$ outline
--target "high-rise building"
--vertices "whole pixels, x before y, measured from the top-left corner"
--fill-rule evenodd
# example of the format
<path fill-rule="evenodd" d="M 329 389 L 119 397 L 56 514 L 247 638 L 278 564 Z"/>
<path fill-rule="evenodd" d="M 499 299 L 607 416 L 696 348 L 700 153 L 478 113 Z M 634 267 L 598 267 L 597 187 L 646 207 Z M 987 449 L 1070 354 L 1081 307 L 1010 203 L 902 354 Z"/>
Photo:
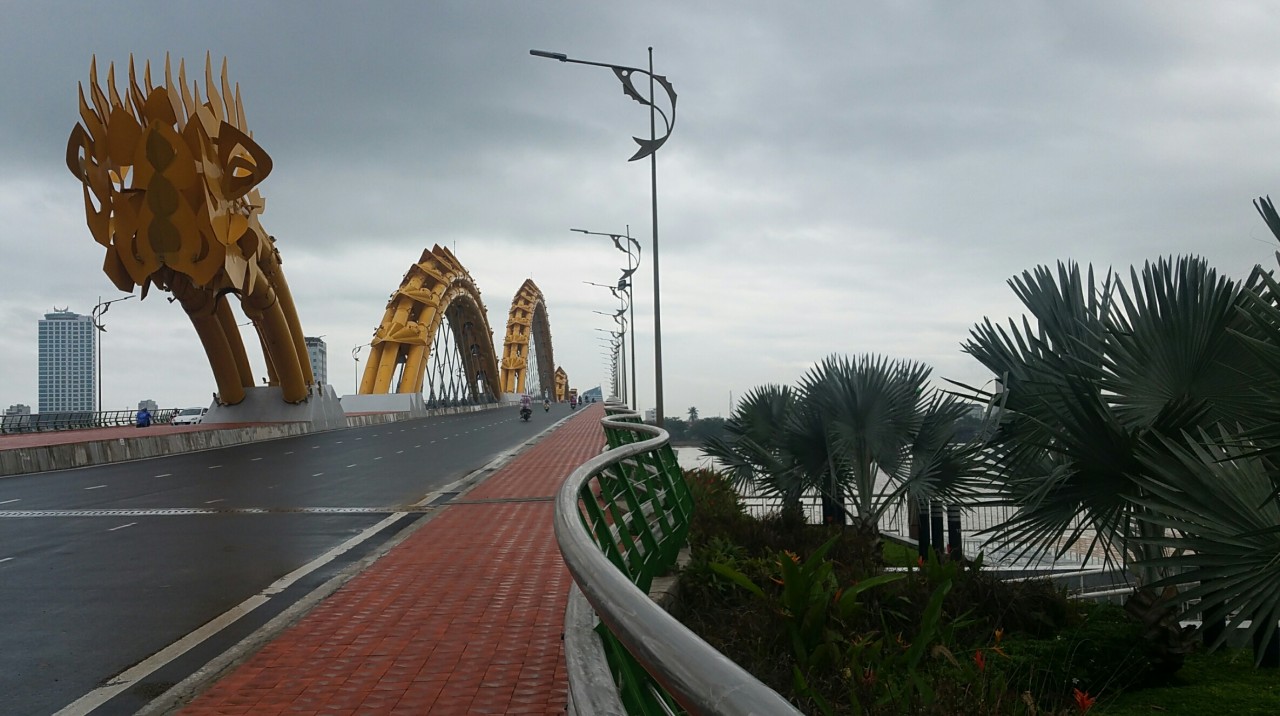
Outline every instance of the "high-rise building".
<path fill-rule="evenodd" d="M 327 346 L 321 337 L 305 337 L 304 339 L 316 383 L 320 385 L 328 385 L 327 374 Z"/>
<path fill-rule="evenodd" d="M 94 368 L 94 353 L 97 337 L 91 317 L 56 308 L 38 322 L 39 384 L 38 389 L 38 413 L 66 411 L 93 411 L 95 407 L 96 387 Z"/>

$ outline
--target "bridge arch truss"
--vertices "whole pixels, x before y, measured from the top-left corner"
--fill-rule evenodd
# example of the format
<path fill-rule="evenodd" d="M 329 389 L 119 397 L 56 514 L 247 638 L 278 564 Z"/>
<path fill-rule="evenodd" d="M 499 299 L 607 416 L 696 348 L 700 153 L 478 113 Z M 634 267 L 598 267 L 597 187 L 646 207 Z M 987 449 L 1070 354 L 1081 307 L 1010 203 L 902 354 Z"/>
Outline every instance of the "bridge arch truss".
<path fill-rule="evenodd" d="M 472 277 L 451 252 L 438 245 L 424 251 L 418 262 L 410 266 L 399 287 L 390 297 L 383 318 L 370 343 L 371 353 L 358 390 L 359 394 L 422 393 L 429 407 L 488 402 L 498 399 L 500 392 L 499 371 L 486 309 Z"/>
<path fill-rule="evenodd" d="M 524 282 L 513 298 L 508 320 L 501 366 L 501 385 L 503 393 L 516 394 L 531 391 L 548 398 L 552 397 L 555 386 L 555 365 L 548 314 L 543 294 L 530 278 Z"/>

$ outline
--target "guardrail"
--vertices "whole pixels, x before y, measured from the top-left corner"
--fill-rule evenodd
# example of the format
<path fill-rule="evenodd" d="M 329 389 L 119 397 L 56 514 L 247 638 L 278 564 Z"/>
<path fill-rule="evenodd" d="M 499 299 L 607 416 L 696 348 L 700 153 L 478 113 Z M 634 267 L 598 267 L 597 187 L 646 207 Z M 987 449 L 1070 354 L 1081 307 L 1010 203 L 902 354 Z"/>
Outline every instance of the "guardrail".
<path fill-rule="evenodd" d="M 786 700 L 694 634 L 649 598 L 647 591 L 654 578 L 671 569 L 686 539 L 693 502 L 664 429 L 642 424 L 639 414 L 619 405 L 606 405 L 607 418 L 601 420 L 609 449 L 576 469 L 557 492 L 555 507 L 555 533 L 563 558 L 576 583 L 566 615 L 566 643 L 571 711 L 595 714 L 672 714 L 683 710 L 692 714 L 799 714 Z M 576 625 L 594 626 L 598 639 L 585 639 Z M 583 597 L 600 621 L 597 626 L 579 598 Z"/>
<path fill-rule="evenodd" d="M 67 411 L 17 415 L 8 415 L 0 416 L 0 434 L 6 434 L 87 429 L 109 427 L 131 426 L 136 424 L 137 410 L 118 410 L 116 411 Z M 153 411 L 151 420 L 152 424 L 168 424 L 179 411 L 177 408 Z"/>

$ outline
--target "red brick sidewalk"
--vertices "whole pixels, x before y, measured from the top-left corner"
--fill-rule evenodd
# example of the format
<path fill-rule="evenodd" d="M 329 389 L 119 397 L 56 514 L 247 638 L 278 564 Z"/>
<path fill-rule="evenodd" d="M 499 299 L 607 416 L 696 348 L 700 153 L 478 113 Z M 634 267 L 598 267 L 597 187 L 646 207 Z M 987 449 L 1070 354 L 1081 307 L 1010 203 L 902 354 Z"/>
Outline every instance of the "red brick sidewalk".
<path fill-rule="evenodd" d="M 561 714 L 568 699 L 561 631 L 570 578 L 555 543 L 552 528 L 553 504 L 548 500 L 571 471 L 601 450 L 603 407 L 597 404 L 586 409 L 452 504 L 182 710 L 191 716 L 298 714 Z M 468 502 L 505 499 L 511 502 Z"/>

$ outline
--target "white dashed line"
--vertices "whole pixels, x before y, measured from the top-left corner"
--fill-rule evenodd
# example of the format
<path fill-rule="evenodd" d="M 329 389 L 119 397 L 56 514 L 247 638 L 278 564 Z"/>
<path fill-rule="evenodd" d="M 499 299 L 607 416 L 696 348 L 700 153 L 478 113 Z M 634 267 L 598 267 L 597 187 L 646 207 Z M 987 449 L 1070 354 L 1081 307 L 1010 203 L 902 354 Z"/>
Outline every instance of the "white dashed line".
<path fill-rule="evenodd" d="M 375 462 L 377 460 L 381 460 L 382 458 L 382 456 L 378 456 L 374 458 Z"/>
<path fill-rule="evenodd" d="M 7 504 L 19 501 L 22 499 L 20 498 L 14 498 L 8 500 L 0 501 L 0 504 Z"/>
<path fill-rule="evenodd" d="M 320 473 L 316 473 L 312 475 L 312 477 L 316 477 L 321 476 L 325 473 L 321 472 Z"/>
<path fill-rule="evenodd" d="M 420 448 L 421 446 L 422 445 L 418 444 L 413 447 L 417 448 Z"/>
<path fill-rule="evenodd" d="M 115 531 L 129 527 L 137 524 L 137 522 L 133 522 L 111 528 L 106 531 Z"/>
<path fill-rule="evenodd" d="M 351 468 L 356 467 L 356 464 L 351 464 L 346 466 L 347 468 Z"/>
<path fill-rule="evenodd" d="M 170 473 L 165 473 L 161 474 L 155 475 L 156 478 L 160 478 L 172 476 L 172 474 Z"/>
<path fill-rule="evenodd" d="M 337 440 L 335 444 L 341 444 L 344 442 L 341 440 Z"/>
<path fill-rule="evenodd" d="M 251 461 L 258 461 L 262 460 L 262 457 L 254 457 L 256 458 L 252 458 Z"/>
<path fill-rule="evenodd" d="M 401 450 L 399 450 L 395 452 L 397 453 L 395 454 L 401 454 L 405 451 Z"/>
<path fill-rule="evenodd" d="M 0 563 L 2 563 L 13 560 L 15 558 L 11 557 L 7 557 L 5 558 L 0 558 Z"/>
<path fill-rule="evenodd" d="M 222 467 L 222 465 L 212 465 L 208 466 L 208 469 L 218 469 Z"/>
<path fill-rule="evenodd" d="M 91 490 L 103 488 L 107 487 L 107 485 L 103 484 L 104 485 L 99 485 L 83 488 L 86 490 Z"/>
<path fill-rule="evenodd" d="M 356 441 L 361 440 L 364 438 L 358 437 L 356 438 L 355 439 Z"/>
<path fill-rule="evenodd" d="M 225 498 L 220 498 L 218 499 L 210 500 L 205 502 L 204 504 L 212 504 L 225 501 Z"/>
<path fill-rule="evenodd" d="M 317 449 L 321 446 L 317 445 L 316 446 L 312 446 L 311 450 L 312 449 Z"/>
<path fill-rule="evenodd" d="M 288 455 L 290 455 L 294 453 L 294 451 L 287 451 L 283 454 Z"/>

